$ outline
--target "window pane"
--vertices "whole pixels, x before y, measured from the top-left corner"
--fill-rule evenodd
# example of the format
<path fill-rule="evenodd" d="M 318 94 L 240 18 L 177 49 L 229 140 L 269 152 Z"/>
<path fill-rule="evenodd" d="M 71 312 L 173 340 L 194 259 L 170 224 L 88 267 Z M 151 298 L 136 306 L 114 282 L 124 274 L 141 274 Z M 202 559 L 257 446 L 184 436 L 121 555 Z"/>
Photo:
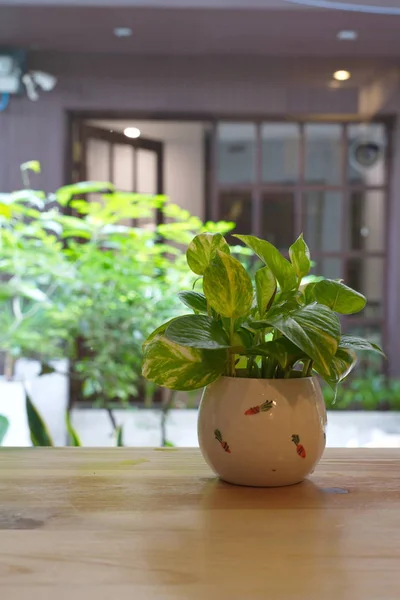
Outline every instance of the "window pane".
<path fill-rule="evenodd" d="M 223 123 L 218 126 L 218 183 L 227 185 L 253 183 L 255 179 L 255 175 L 256 133 L 256 126 L 253 124 L 239 123 Z"/>
<path fill-rule="evenodd" d="M 251 207 L 252 205 L 250 192 L 236 192 L 232 193 L 228 192 L 224 192 L 220 194 L 220 219 L 228 221 L 232 221 L 236 223 L 236 227 L 232 233 L 241 234 L 248 234 L 252 233 L 251 216 Z M 240 244 L 239 240 L 227 236 L 228 241 L 233 244 Z"/>
<path fill-rule="evenodd" d="M 130 192 L 134 191 L 133 186 L 134 154 L 134 148 L 128 145 L 116 144 L 113 147 L 113 181 L 118 191 L 123 191 Z"/>
<path fill-rule="evenodd" d="M 366 296 L 368 303 L 366 307 L 362 312 L 357 314 L 365 318 L 379 318 L 383 316 L 383 294 L 384 272 L 385 262 L 383 258 L 375 257 L 370 257 L 366 258 L 354 258 L 348 259 L 347 264 L 345 280 L 346 284 L 360 292 Z"/>
<path fill-rule="evenodd" d="M 342 247 L 342 220 L 343 198 L 341 193 L 337 192 L 309 191 L 304 194 L 303 199 L 303 227 L 305 239 L 312 253 L 315 252 L 334 252 L 341 251 Z"/>
<path fill-rule="evenodd" d="M 275 183 L 293 184 L 297 183 L 299 176 L 299 143 L 300 137 L 298 125 L 289 123 L 271 123 L 267 124 L 263 124 L 261 131 L 262 141 L 262 177 L 264 182 Z"/>
<path fill-rule="evenodd" d="M 323 258 L 313 259 L 311 255 L 313 266 L 310 273 L 320 276 L 330 279 L 342 279 L 342 262 L 340 258 Z"/>
<path fill-rule="evenodd" d="M 295 236 L 294 209 L 294 194 L 291 192 L 272 192 L 267 192 L 262 195 L 262 221 L 261 225 L 262 229 L 262 238 L 267 240 L 281 250 L 287 251 L 289 247 L 294 241 Z"/>
<path fill-rule="evenodd" d="M 342 172 L 341 166 L 342 162 L 341 158 L 342 154 L 342 126 L 334 124 L 310 124 L 305 126 L 305 181 L 309 183 L 325 185 L 340 185 Z"/>
<path fill-rule="evenodd" d="M 350 218 L 348 219 L 350 248 L 353 250 L 378 251 L 384 251 L 385 247 L 385 192 L 372 190 L 368 191 L 358 191 L 354 190 L 351 194 L 350 199 Z"/>
<path fill-rule="evenodd" d="M 385 184 L 386 155 L 386 131 L 384 125 L 375 123 L 365 124 L 349 125 L 347 130 L 348 134 L 348 160 L 347 175 L 348 179 L 352 184 L 356 183 L 373 186 Z"/>

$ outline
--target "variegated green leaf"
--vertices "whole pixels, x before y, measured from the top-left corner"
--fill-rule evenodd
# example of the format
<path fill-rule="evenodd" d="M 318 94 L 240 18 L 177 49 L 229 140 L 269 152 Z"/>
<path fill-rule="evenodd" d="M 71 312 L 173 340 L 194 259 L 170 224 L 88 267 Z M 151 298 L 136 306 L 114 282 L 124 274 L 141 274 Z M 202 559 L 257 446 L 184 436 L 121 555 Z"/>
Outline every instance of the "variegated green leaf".
<path fill-rule="evenodd" d="M 167 328 L 165 332 L 165 337 L 170 340 L 180 345 L 187 346 L 194 348 L 209 349 L 229 348 L 231 345 L 227 334 L 220 323 L 213 319 L 203 315 L 186 315 L 175 319 Z"/>
<path fill-rule="evenodd" d="M 298 282 L 295 270 L 292 264 L 287 260 L 283 256 L 273 245 L 266 241 L 250 235 L 237 235 L 233 236 L 236 237 L 242 241 L 257 254 L 257 255 L 271 270 L 278 282 L 282 291 L 290 291 L 296 288 Z"/>
<path fill-rule="evenodd" d="M 255 274 L 256 293 L 257 303 L 261 318 L 269 308 L 275 296 L 277 289 L 277 283 L 274 275 L 268 266 L 258 270 Z"/>
<path fill-rule="evenodd" d="M 297 275 L 299 281 L 309 273 L 311 265 L 310 254 L 309 249 L 303 238 L 303 234 L 302 233 L 289 249 L 289 253 L 290 259 L 293 265 Z"/>
<path fill-rule="evenodd" d="M 250 277 L 241 263 L 229 255 L 218 250 L 215 257 L 204 273 L 203 286 L 205 295 L 210 306 L 219 314 L 225 317 L 232 318 L 237 318 L 246 315 L 250 310 L 252 306 L 253 296 L 253 287 Z"/>
<path fill-rule="evenodd" d="M 356 336 L 342 335 L 340 341 L 339 348 L 348 348 L 354 351 L 374 351 L 380 353 L 382 356 L 387 357 L 382 350 L 378 345 Z"/>
<path fill-rule="evenodd" d="M 343 348 L 339 347 L 335 355 L 331 360 L 331 371 L 329 377 L 326 378 L 329 383 L 336 384 L 340 382 L 347 377 L 357 364 L 357 357 L 354 351 L 353 351 L 348 348 Z"/>
<path fill-rule="evenodd" d="M 206 350 L 181 346 L 161 335 L 157 335 L 144 349 L 143 376 L 157 384 L 175 390 L 181 390 L 186 391 L 198 389 L 211 383 L 223 373 L 227 360 L 227 350 Z"/>
<path fill-rule="evenodd" d="M 295 310 L 286 315 L 277 315 L 271 318 L 267 318 L 268 322 L 277 329 L 294 344 L 313 360 L 317 371 L 324 377 L 330 378 L 331 362 L 337 351 L 340 335 L 340 323 L 336 314 L 327 307 L 314 303 Z"/>
<path fill-rule="evenodd" d="M 313 291 L 315 299 L 318 303 L 326 305 L 332 310 L 341 314 L 352 314 L 360 311 L 366 306 L 366 298 L 361 294 L 338 281 L 326 279 L 316 283 Z"/>
<path fill-rule="evenodd" d="M 194 238 L 188 247 L 186 255 L 188 264 L 191 270 L 198 275 L 203 275 L 206 269 L 215 256 L 218 249 L 225 254 L 230 254 L 229 246 L 223 236 L 219 233 L 214 234 L 208 233 L 201 233 Z"/>
<path fill-rule="evenodd" d="M 306 304 L 310 304 L 315 301 L 315 297 L 314 292 L 317 282 L 310 282 L 302 288 L 299 289 L 303 292 L 304 299 Z"/>
<path fill-rule="evenodd" d="M 285 337 L 280 337 L 275 340 L 263 343 L 243 351 L 243 354 L 255 356 L 263 356 L 270 357 L 277 360 L 282 369 L 286 369 L 289 365 L 293 365 L 298 361 L 305 358 L 309 358 L 302 350 Z"/>
<path fill-rule="evenodd" d="M 143 353 L 145 349 L 145 348 L 156 336 L 163 335 L 165 332 L 167 328 L 177 317 L 174 317 L 160 326 L 152 332 L 144 342 L 143 342 L 142 347 Z"/>
<path fill-rule="evenodd" d="M 197 312 L 203 313 L 207 313 L 207 301 L 204 295 L 200 293 L 193 291 L 183 291 L 178 293 L 180 300 L 188 307 Z"/>

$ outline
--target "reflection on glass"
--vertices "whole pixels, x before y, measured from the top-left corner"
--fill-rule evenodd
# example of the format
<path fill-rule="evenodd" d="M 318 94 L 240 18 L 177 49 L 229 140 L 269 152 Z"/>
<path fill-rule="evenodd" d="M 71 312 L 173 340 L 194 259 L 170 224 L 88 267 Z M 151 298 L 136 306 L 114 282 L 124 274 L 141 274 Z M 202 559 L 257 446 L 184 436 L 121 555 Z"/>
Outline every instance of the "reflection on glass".
<path fill-rule="evenodd" d="M 262 229 L 262 238 L 267 240 L 281 250 L 287 251 L 290 246 L 293 242 L 295 237 L 294 206 L 294 194 L 291 192 L 275 192 L 271 191 L 262 194 L 262 204 L 261 215 L 262 221 L 261 225 Z"/>
<path fill-rule="evenodd" d="M 386 148 L 387 144 L 386 135 L 386 130 L 383 124 L 373 123 L 368 124 L 359 124 L 349 125 L 347 130 L 348 138 L 348 160 L 347 173 L 348 181 L 354 184 L 361 184 L 371 186 L 381 185 L 385 183 L 386 155 Z"/>
<path fill-rule="evenodd" d="M 297 184 L 299 177 L 299 150 L 300 132 L 298 124 L 290 123 L 267 123 L 262 125 L 261 131 L 262 143 L 262 178 L 264 182 L 272 183 Z"/>
<path fill-rule="evenodd" d="M 342 262 L 340 258 L 331 257 L 319 258 L 313 258 L 311 254 L 313 266 L 310 273 L 320 276 L 322 276 L 328 279 L 342 279 Z"/>
<path fill-rule="evenodd" d="M 367 306 L 362 312 L 358 314 L 366 318 L 380 318 L 383 314 L 383 290 L 385 262 L 384 258 L 374 257 L 368 257 L 364 258 L 351 258 L 347 260 L 345 283 L 365 295 L 368 301 Z"/>
<path fill-rule="evenodd" d="M 321 124 L 309 124 L 305 126 L 305 173 L 304 178 L 307 183 L 326 185 L 339 185 L 341 182 L 342 169 L 341 168 L 342 162 L 341 158 L 342 154 L 342 126 L 334 124 Z"/>
<path fill-rule="evenodd" d="M 340 251 L 342 248 L 342 216 L 343 198 L 340 192 L 309 191 L 303 195 L 303 227 L 305 239 L 311 251 L 314 252 Z"/>
<path fill-rule="evenodd" d="M 256 125 L 249 123 L 223 123 L 218 125 L 218 141 L 217 145 L 218 163 L 218 182 L 225 185 L 244 184 L 253 183 L 255 179 L 256 130 Z"/>
<path fill-rule="evenodd" d="M 224 192 L 220 194 L 220 219 L 236 223 L 236 227 L 232 233 L 241 234 L 250 234 L 252 230 L 251 211 L 252 202 L 251 201 L 251 194 L 246 192 L 242 193 L 238 192 Z M 238 240 L 229 236 L 227 238 L 230 244 L 239 244 L 239 240 Z"/>
<path fill-rule="evenodd" d="M 376 251 L 384 251 L 385 247 L 384 231 L 385 227 L 385 196 L 384 192 L 375 190 L 363 191 L 351 191 L 349 207 L 350 214 L 348 220 L 350 248 L 353 250 Z"/>

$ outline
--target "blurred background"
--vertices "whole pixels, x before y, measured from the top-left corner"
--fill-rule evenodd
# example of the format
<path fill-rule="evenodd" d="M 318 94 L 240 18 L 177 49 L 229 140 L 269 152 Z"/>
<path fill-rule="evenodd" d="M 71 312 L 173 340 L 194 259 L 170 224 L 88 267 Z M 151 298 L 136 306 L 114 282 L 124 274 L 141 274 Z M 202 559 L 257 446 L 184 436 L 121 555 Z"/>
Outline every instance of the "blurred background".
<path fill-rule="evenodd" d="M 367 359 L 340 391 L 335 403 L 331 390 L 325 389 L 329 414 L 328 446 L 400 446 L 400 269 L 398 265 L 400 212 L 400 1 L 217 0 L 0 0 L 0 230 L 3 234 L 0 250 L 0 415 L 0 438 L 4 445 L 66 445 L 197 445 L 196 411 L 199 395 L 171 394 L 148 387 L 140 378 L 141 342 L 164 319 L 180 312 L 175 292 L 187 285 L 182 247 L 200 230 L 242 233 L 250 233 L 267 239 L 285 253 L 298 234 L 303 231 L 314 261 L 313 272 L 331 278 L 339 278 L 368 297 L 367 309 L 343 320 L 343 329 L 382 345 L 389 360 Z M 131 193 L 129 204 L 121 193 L 112 213 L 104 208 L 103 185 L 79 189 L 80 181 L 113 182 L 118 192 Z M 170 244 L 167 257 L 153 251 L 160 235 Z M 69 199 L 53 193 L 64 185 L 73 185 Z M 153 195 L 168 195 L 169 203 L 155 205 Z M 20 189 L 45 191 L 19 194 L 9 195 Z M 238 249 L 242 261 L 249 258 Z"/>

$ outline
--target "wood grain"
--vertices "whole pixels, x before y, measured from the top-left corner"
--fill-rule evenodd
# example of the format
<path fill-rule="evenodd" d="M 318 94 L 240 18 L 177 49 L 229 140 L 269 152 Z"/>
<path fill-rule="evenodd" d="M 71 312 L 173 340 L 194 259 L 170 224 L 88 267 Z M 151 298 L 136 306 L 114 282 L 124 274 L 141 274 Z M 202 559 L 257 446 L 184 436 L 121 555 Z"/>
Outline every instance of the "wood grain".
<path fill-rule="evenodd" d="M 218 481 L 203 461 L 198 450 L 108 449 L 4 449 L 0 450 L 0 575 L 1 597 L 7 600 L 70 600 L 114 598 L 136 600 L 231 600 L 399 600 L 400 593 L 400 450 L 329 450 L 311 479 L 299 485 L 281 489 L 259 489 L 235 487 Z"/>

